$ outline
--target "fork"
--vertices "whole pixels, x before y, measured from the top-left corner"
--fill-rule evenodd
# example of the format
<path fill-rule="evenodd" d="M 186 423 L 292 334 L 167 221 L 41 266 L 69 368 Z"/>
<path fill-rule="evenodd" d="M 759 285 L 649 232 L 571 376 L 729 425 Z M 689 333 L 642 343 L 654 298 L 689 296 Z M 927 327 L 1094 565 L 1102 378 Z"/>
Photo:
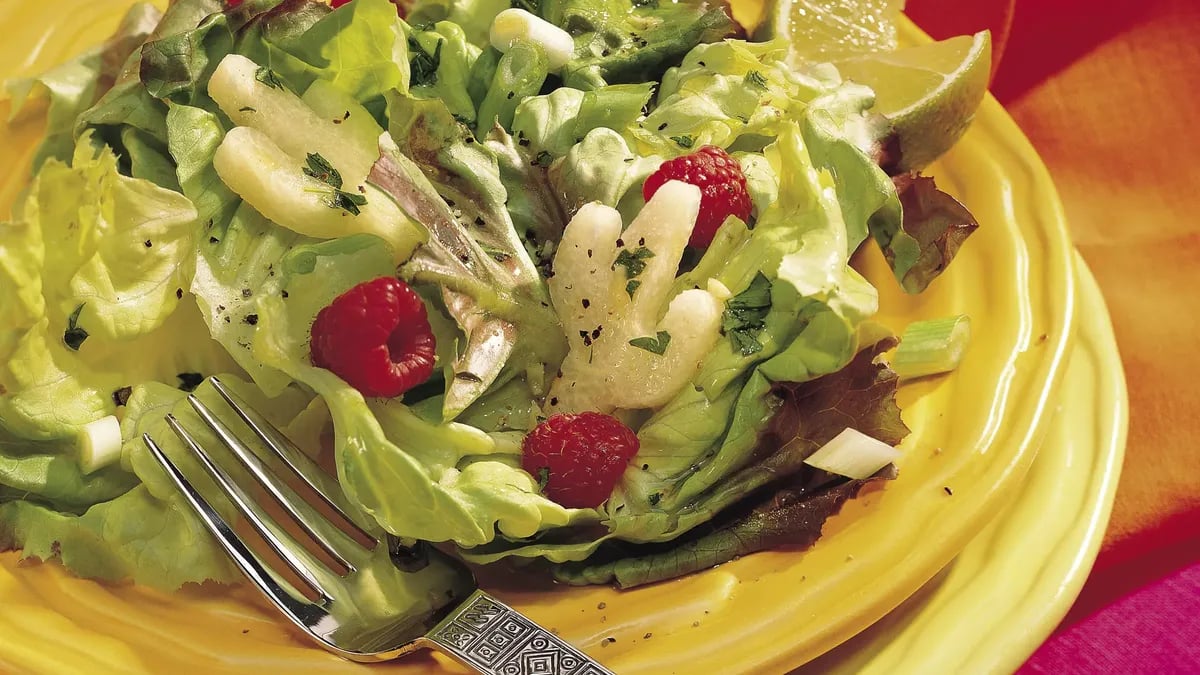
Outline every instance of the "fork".
<path fill-rule="evenodd" d="M 346 659 L 361 662 L 385 661 L 432 648 L 485 675 L 612 675 L 610 671 L 536 623 L 480 589 L 467 565 L 421 542 L 411 547 L 389 536 L 388 551 L 394 564 L 406 575 L 424 566 L 411 564 L 414 557 L 428 556 L 451 571 L 456 583 L 431 619 L 413 622 L 410 617 L 349 621 L 335 611 L 343 604 L 354 609 L 361 600 L 352 583 L 359 562 L 381 543 L 342 509 L 328 487 L 329 477 L 263 416 L 239 401 L 217 377 L 210 377 L 212 388 L 260 442 L 349 527 L 340 529 L 306 500 L 193 393 L 186 399 L 204 425 L 336 565 L 321 560 L 283 529 L 279 516 L 270 515 L 202 446 L 173 413 L 165 416 L 166 422 L 240 514 L 283 562 L 315 595 L 316 600 L 306 597 L 251 549 L 229 523 L 193 485 L 148 433 L 141 436 L 144 443 L 237 566 L 279 611 L 323 648 Z"/>

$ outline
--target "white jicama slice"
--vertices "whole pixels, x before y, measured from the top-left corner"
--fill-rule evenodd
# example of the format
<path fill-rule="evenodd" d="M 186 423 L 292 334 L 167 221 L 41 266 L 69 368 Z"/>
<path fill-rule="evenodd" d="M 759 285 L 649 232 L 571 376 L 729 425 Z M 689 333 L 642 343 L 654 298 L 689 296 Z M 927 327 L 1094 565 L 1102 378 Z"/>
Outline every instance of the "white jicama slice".
<path fill-rule="evenodd" d="M 539 45 L 546 55 L 548 67 L 552 71 L 556 71 L 568 62 L 574 54 L 575 45 L 570 33 L 538 16 L 520 8 L 511 8 L 500 12 L 494 18 L 489 31 L 489 40 L 492 46 L 502 53 L 507 53 L 516 42 L 524 40 Z"/>
<path fill-rule="evenodd" d="M 662 187 L 623 233 L 618 211 L 599 204 L 584 205 L 568 225 L 554 260 L 554 274 L 549 281 L 551 296 L 571 348 L 558 376 L 552 383 L 546 409 L 548 413 L 577 411 L 646 408 L 664 404 L 689 381 L 719 339 L 721 318 L 728 290 L 715 283 L 707 289 L 691 289 L 670 297 L 677 269 L 699 211 L 700 193 L 697 187 L 673 180 Z"/>
<path fill-rule="evenodd" d="M 816 468 L 853 479 L 862 479 L 869 478 L 881 469 L 897 460 L 901 453 L 894 447 L 851 428 L 847 428 L 806 459 L 805 463 Z"/>
<path fill-rule="evenodd" d="M 412 222 L 387 194 L 368 184 L 350 193 L 366 198 L 365 204 L 357 206 L 358 214 L 337 205 L 335 189 L 331 185 L 303 173 L 301 163 L 283 150 L 261 131 L 247 127 L 236 127 L 229 131 L 214 155 L 214 167 L 225 184 L 269 220 L 304 235 L 326 239 L 361 233 L 373 234 L 385 240 L 392 247 L 396 261 L 406 260 L 426 236 L 424 229 Z"/>
<path fill-rule="evenodd" d="M 90 474 L 118 461 L 121 457 L 122 439 L 119 420 L 114 416 L 110 415 L 89 423 L 82 428 L 78 438 L 79 448 L 79 464 L 84 474 Z"/>
<path fill-rule="evenodd" d="M 554 260 L 555 275 L 548 280 L 550 295 L 564 329 L 568 335 L 578 334 L 580 330 L 591 330 L 604 322 L 612 268 L 617 252 L 616 241 L 621 235 L 622 223 L 620 213 L 615 209 L 594 201 L 581 207 L 566 229 L 557 248 Z"/>
<path fill-rule="evenodd" d="M 356 189 L 365 179 L 379 155 L 377 141 L 381 130 L 367 112 L 348 95 L 340 95 L 332 85 L 319 85 L 306 102 L 285 87 L 271 71 L 240 55 L 232 54 L 222 59 L 208 85 L 208 93 L 235 125 L 255 128 L 265 134 L 286 153 L 303 161 L 309 153 L 319 154 L 338 170 L 347 189 Z M 318 112 L 310 103 L 321 102 L 322 111 Z M 347 118 L 341 123 L 334 123 L 335 116 Z"/>

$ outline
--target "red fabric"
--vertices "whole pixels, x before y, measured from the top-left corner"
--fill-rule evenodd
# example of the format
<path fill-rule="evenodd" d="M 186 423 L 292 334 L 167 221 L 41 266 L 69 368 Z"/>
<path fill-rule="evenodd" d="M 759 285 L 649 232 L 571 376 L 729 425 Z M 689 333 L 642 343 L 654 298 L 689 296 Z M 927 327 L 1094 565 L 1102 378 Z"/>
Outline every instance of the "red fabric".
<path fill-rule="evenodd" d="M 1195 673 L 1200 665 L 1200 612 L 1200 563 L 1151 585 L 1125 598 L 1065 631 L 1045 645 L 1019 670 L 1020 674 L 1081 675 L 1096 673 L 1120 673 L 1124 675 L 1158 675 L 1174 673 Z"/>
<path fill-rule="evenodd" d="M 1078 622 L 1134 590 L 1200 560 L 1200 366 L 1195 347 L 1200 341 L 1200 263 L 1200 136 L 1195 132 L 1200 110 L 1200 3 L 1195 0 L 908 0 L 907 13 L 936 38 L 991 28 L 997 48 L 992 88 L 1047 162 L 1062 197 L 1074 240 L 1095 273 L 1109 305 L 1129 387 L 1131 418 L 1127 455 L 1111 521 L 1098 561 L 1058 640 L 1043 648 L 1061 656 L 1060 643 L 1084 659 L 1089 637 L 1104 636 L 1090 648 L 1103 651 L 1128 638 L 1135 627 L 1157 639 L 1180 628 L 1178 623 L 1156 624 L 1129 612 L 1148 606 L 1141 602 L 1124 603 L 1081 626 Z M 1200 617 L 1200 593 L 1181 598 L 1187 608 L 1172 604 L 1176 614 Z M 1039 654 L 1032 667 L 1065 664 Z M 1136 672 L 1125 663 L 1091 672 Z M 1190 641 L 1200 641 L 1200 626 L 1192 619 Z M 1193 651 L 1190 671 L 1200 671 L 1200 657 Z"/>

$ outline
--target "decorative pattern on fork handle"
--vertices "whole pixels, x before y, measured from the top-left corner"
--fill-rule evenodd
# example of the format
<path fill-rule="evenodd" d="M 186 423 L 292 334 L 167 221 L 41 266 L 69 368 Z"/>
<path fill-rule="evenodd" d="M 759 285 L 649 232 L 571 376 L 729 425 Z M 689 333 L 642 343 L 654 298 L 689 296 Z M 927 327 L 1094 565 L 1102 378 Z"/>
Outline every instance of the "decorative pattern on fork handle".
<path fill-rule="evenodd" d="M 477 590 L 461 605 L 428 633 L 426 639 L 436 644 L 437 648 L 469 666 L 489 675 L 612 675 L 611 671 L 600 666 L 572 646 L 486 593 Z"/>

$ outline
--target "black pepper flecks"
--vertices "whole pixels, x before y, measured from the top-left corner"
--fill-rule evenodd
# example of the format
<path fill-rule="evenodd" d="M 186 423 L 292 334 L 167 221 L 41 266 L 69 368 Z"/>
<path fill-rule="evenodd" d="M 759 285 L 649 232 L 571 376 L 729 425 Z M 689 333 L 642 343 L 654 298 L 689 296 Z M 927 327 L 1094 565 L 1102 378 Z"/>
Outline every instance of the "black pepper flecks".
<path fill-rule="evenodd" d="M 145 240 L 143 245 L 147 248 L 152 248 L 153 244 L 151 240 Z"/>
<path fill-rule="evenodd" d="M 182 299 L 183 295 L 183 289 L 181 288 L 177 288 L 176 293 L 176 295 L 175 293 L 177 299 Z"/>
<path fill-rule="evenodd" d="M 243 298 L 247 299 L 251 297 L 252 295 L 252 290 L 248 288 L 244 288 L 241 292 Z"/>
<path fill-rule="evenodd" d="M 244 317 L 243 322 L 252 326 L 257 326 L 259 318 L 257 314 L 248 314 Z"/>
<path fill-rule="evenodd" d="M 129 385 L 115 390 L 112 394 L 112 400 L 117 407 L 122 407 L 127 404 L 132 392 L 132 389 Z"/>

